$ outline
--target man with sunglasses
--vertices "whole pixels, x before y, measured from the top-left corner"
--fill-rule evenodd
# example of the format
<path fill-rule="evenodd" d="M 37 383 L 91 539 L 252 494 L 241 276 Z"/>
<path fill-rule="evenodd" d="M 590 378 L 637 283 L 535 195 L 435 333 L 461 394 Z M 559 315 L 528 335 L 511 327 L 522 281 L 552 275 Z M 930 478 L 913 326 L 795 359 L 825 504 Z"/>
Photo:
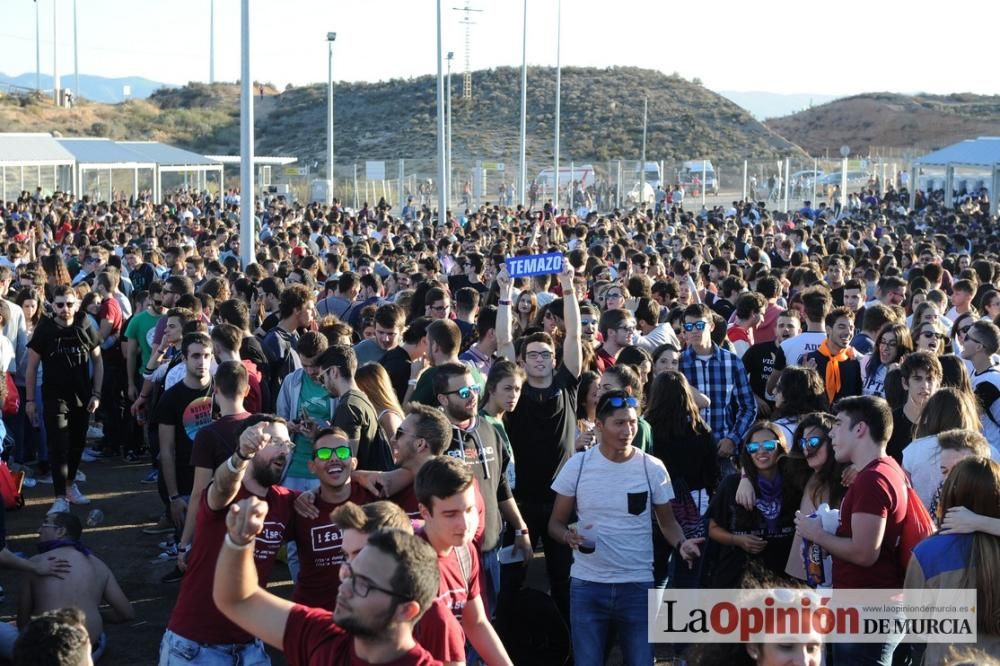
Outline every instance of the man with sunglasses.
<path fill-rule="evenodd" d="M 228 530 L 219 556 L 214 583 L 214 600 L 225 615 L 238 625 L 273 647 L 284 651 L 286 659 L 293 666 L 348 663 L 358 665 L 390 663 L 396 666 L 436 666 L 441 664 L 414 640 L 414 626 L 434 602 L 439 587 L 439 575 L 435 553 L 422 539 L 399 530 L 382 530 L 368 536 L 367 544 L 351 561 L 340 568 L 340 591 L 331 622 L 329 612 L 310 608 L 284 600 L 261 587 L 259 575 L 255 570 L 252 545 L 266 527 L 264 522 L 267 506 L 254 497 L 232 507 L 227 518 Z"/>
<path fill-rule="evenodd" d="M 708 396 L 711 405 L 702 410 L 702 416 L 709 425 L 715 438 L 719 456 L 723 461 L 723 472 L 735 470 L 730 459 L 738 453 L 736 443 L 742 441 L 757 415 L 757 405 L 741 360 L 734 354 L 714 344 L 712 340 L 714 325 L 713 311 L 705 304 L 692 304 L 685 309 L 682 335 L 687 346 L 680 356 L 679 369 L 685 376 L 692 387 Z"/>
<path fill-rule="evenodd" d="M 341 528 L 331 522 L 330 515 L 333 510 L 349 501 L 362 506 L 377 499 L 359 483 L 352 483 L 352 475 L 358 463 L 346 433 L 336 428 L 326 428 L 317 433 L 311 447 L 311 460 L 307 466 L 319 482 L 319 487 L 313 494 L 318 515 L 310 520 L 297 515 L 295 523 L 295 532 L 299 569 L 291 601 L 308 606 L 334 611 L 339 585 L 337 571 L 344 559 Z"/>
<path fill-rule="evenodd" d="M 993 447 L 1000 448 L 1000 370 L 995 363 L 995 356 L 1000 348 L 1000 328 L 988 321 L 977 321 L 972 325 L 967 334 L 961 352 L 962 358 L 972 364 L 971 382 L 981 410 L 981 421 L 984 435 Z"/>
<path fill-rule="evenodd" d="M 226 618 L 214 602 L 212 596 L 213 580 L 222 577 L 216 566 L 227 530 L 227 519 L 231 505 L 247 498 L 260 500 L 257 530 L 239 540 L 248 555 L 247 566 L 255 569 L 254 585 L 259 580 L 265 585 L 282 544 L 294 531 L 294 493 L 278 485 L 293 447 L 285 420 L 269 414 L 259 414 L 246 419 L 235 450 L 215 471 L 213 480 L 201 497 L 187 570 L 160 647 L 160 666 L 230 663 L 251 664 L 270 664 L 269 659 L 260 640 Z"/>

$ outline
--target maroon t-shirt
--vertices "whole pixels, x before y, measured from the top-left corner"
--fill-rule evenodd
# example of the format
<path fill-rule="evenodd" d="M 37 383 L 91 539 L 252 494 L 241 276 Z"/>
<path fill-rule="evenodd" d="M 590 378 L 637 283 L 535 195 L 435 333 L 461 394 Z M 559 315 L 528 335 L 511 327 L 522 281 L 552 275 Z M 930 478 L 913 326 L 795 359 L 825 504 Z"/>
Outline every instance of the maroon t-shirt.
<path fill-rule="evenodd" d="M 835 535 L 842 537 L 852 537 L 852 514 L 861 513 L 884 517 L 887 522 L 878 558 L 874 564 L 867 567 L 858 565 L 833 556 L 833 587 L 869 589 L 876 588 L 902 588 L 905 574 L 898 561 L 898 544 L 907 504 L 907 491 L 904 473 L 895 460 L 889 456 L 884 456 L 871 462 L 858 473 L 842 501 L 840 509 L 840 524 Z"/>
<path fill-rule="evenodd" d="M 200 501 L 192 547 L 188 560 L 188 568 L 183 580 L 179 594 L 168 624 L 168 629 L 189 640 L 207 644 L 247 643 L 255 640 L 253 636 L 231 622 L 219 611 L 212 598 L 213 581 L 217 561 L 227 529 L 225 523 L 228 508 L 214 512 L 207 503 L 207 488 Z M 295 514 L 293 504 L 296 493 L 280 486 L 272 486 L 264 499 L 268 504 L 268 511 L 262 531 L 255 540 L 254 557 L 259 583 L 265 587 L 281 545 L 294 531 Z M 242 484 L 234 502 L 248 498 L 251 494 Z"/>
<path fill-rule="evenodd" d="M 362 660 L 355 654 L 353 637 L 344 629 L 334 623 L 330 612 L 295 604 L 290 610 L 283 639 L 283 651 L 290 666 L 368 666 L 369 662 Z M 398 659 L 382 664 L 382 666 L 440 666 L 442 662 L 432 657 L 430 653 L 418 643 L 408 652 Z"/>
<path fill-rule="evenodd" d="M 297 515 L 295 525 L 295 537 L 300 565 L 299 577 L 292 596 L 292 601 L 306 606 L 334 611 L 339 587 L 339 568 L 344 559 L 342 548 L 342 530 L 330 521 L 330 512 L 340 505 L 323 501 L 317 492 L 315 502 L 319 515 L 312 520 Z M 352 484 L 350 497 L 346 500 L 362 505 L 375 501 L 375 497 L 360 484 Z"/>
<path fill-rule="evenodd" d="M 469 550 L 469 570 L 464 573 L 455 548 L 451 549 L 447 555 L 438 554 L 438 565 L 440 576 L 438 599 L 448 606 L 458 621 L 461 623 L 464 609 L 469 600 L 481 596 L 479 556 L 475 546 L 470 542 L 463 547 Z M 421 530 L 417 534 L 429 542 L 425 533 Z"/>
<path fill-rule="evenodd" d="M 125 363 L 120 342 L 120 338 L 122 334 L 123 320 L 123 313 L 120 305 L 114 297 L 108 297 L 102 301 L 99 307 L 97 318 L 99 324 L 104 321 L 109 321 L 111 324 L 111 335 L 118 337 L 119 341 L 114 345 L 108 349 L 101 349 L 106 362 L 120 365 Z"/>

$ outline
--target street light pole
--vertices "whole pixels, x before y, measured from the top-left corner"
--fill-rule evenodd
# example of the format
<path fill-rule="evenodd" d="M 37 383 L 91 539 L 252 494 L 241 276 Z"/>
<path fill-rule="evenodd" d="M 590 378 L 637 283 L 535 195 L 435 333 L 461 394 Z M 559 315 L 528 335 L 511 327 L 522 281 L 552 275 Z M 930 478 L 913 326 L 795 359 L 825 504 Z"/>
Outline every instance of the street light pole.
<path fill-rule="evenodd" d="M 209 75 L 209 84 L 215 84 L 215 69 L 214 65 L 215 45 L 215 38 L 214 23 L 215 13 L 214 8 L 215 4 L 215 0 L 210 0 L 210 52 Z"/>
<path fill-rule="evenodd" d="M 40 74 L 40 26 L 39 5 L 37 0 L 35 0 L 36 28 L 36 90 L 39 94 L 41 91 Z"/>
<path fill-rule="evenodd" d="M 78 41 L 77 18 L 77 0 L 73 0 L 73 34 L 74 56 L 74 99 L 79 101 L 80 93 L 79 71 L 78 60 Z"/>
<path fill-rule="evenodd" d="M 640 167 L 640 180 L 638 196 L 638 201 L 640 204 L 640 209 L 644 211 L 644 190 L 646 181 L 645 176 L 646 151 L 647 135 L 648 98 L 644 98 L 643 117 L 643 124 L 642 143 Z"/>
<path fill-rule="evenodd" d="M 327 32 L 328 50 L 328 93 L 327 116 L 327 176 L 329 183 L 326 195 L 326 205 L 332 206 L 334 197 L 334 97 L 333 74 L 333 45 L 336 38 L 336 32 Z"/>
<path fill-rule="evenodd" d="M 520 181 L 518 186 L 519 202 L 524 207 L 526 200 L 526 138 L 526 46 L 527 24 L 527 0 L 523 2 L 522 53 L 521 94 L 520 139 Z"/>
<path fill-rule="evenodd" d="M 558 0 L 557 9 L 557 45 L 555 117 L 554 154 L 554 204 L 558 215 L 560 207 L 559 201 L 560 177 L 559 164 L 560 166 L 560 113 L 561 89 L 561 0 Z"/>
<path fill-rule="evenodd" d="M 451 65 L 454 55 L 454 51 L 449 51 L 447 55 L 447 74 L 446 93 L 447 97 L 446 106 L 446 123 L 447 127 L 446 132 L 446 138 L 447 142 L 446 149 L 447 175 L 444 184 L 446 191 L 446 201 L 449 206 L 451 204 L 453 191 L 452 182 L 453 175 L 452 166 L 452 90 L 451 81 Z"/>
<path fill-rule="evenodd" d="M 53 0 L 53 51 L 54 55 L 53 72 L 53 87 L 54 99 L 57 106 L 60 106 L 60 96 L 59 91 L 61 87 L 58 66 L 58 25 L 57 0 Z"/>
<path fill-rule="evenodd" d="M 254 218 L 255 206 L 254 179 L 254 138 L 253 93 L 250 69 L 250 0 L 242 0 L 241 7 L 241 112 L 240 116 L 241 156 L 240 215 L 240 243 L 242 264 L 244 269 L 255 260 L 254 240 L 255 236 Z"/>
<path fill-rule="evenodd" d="M 437 145 L 438 175 L 438 225 L 444 224 L 447 219 L 446 181 L 445 128 L 445 121 L 444 76 L 442 62 L 442 29 L 441 0 L 437 0 L 437 47 L 436 54 L 437 76 Z"/>

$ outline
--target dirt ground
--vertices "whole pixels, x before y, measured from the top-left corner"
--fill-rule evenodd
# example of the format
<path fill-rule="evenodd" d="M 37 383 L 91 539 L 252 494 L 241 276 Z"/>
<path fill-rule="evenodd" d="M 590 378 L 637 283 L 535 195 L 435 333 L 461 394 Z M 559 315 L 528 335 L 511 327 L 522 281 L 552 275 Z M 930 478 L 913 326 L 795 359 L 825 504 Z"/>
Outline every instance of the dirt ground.
<path fill-rule="evenodd" d="M 85 528 L 83 540 L 111 569 L 134 606 L 137 618 L 128 624 L 106 626 L 109 642 L 107 650 L 100 662 L 102 666 L 139 666 L 157 663 L 159 645 L 181 583 L 162 584 L 159 579 L 173 569 L 174 563 L 152 563 L 160 552 L 157 545 L 165 536 L 142 535 L 142 528 L 155 523 L 162 507 L 155 486 L 138 483 L 149 472 L 149 464 L 128 464 L 119 459 L 107 459 L 81 465 L 88 478 L 79 487 L 93 502 L 88 506 L 73 506 L 72 512 L 84 521 L 91 509 L 100 508 L 105 514 L 104 521 L 97 527 Z M 25 489 L 26 505 L 23 509 L 7 512 L 8 547 L 13 551 L 34 554 L 38 527 L 52 502 L 52 485 L 38 484 L 35 488 Z M 8 570 L 0 570 L 0 582 L 6 595 L 0 606 L 0 616 L 4 622 L 15 618 L 20 575 Z M 280 563 L 272 577 L 271 589 L 278 594 L 291 596 L 291 584 L 286 567 Z M 275 665 L 286 663 L 279 653 L 273 653 Z"/>

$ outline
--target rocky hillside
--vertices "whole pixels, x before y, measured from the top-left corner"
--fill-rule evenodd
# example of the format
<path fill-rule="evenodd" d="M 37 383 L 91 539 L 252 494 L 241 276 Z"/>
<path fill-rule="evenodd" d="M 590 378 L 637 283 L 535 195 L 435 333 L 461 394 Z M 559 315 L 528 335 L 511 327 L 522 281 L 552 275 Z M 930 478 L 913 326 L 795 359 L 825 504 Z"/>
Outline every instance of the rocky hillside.
<path fill-rule="evenodd" d="M 565 162 L 639 158 L 641 149 L 643 97 L 649 100 L 647 157 L 655 160 L 767 158 L 801 153 L 800 149 L 765 127 L 740 107 L 693 81 L 636 68 L 565 68 L 562 74 L 561 155 Z M 233 84 L 195 84 L 157 91 L 150 98 L 114 105 L 85 103 L 72 110 L 57 109 L 48 104 L 23 98 L 0 98 L 0 126 L 7 131 L 61 131 L 64 135 L 105 136 L 117 139 L 155 139 L 187 147 L 203 153 L 237 153 L 239 148 L 239 88 Z M 405 158 L 431 159 L 435 156 L 436 106 L 435 77 L 373 83 L 336 83 L 336 161 Z M 515 67 L 474 72 L 472 100 L 461 99 L 461 75 L 453 75 L 453 159 L 517 162 L 521 71 Z M 270 89 L 256 116 L 257 154 L 297 156 L 302 164 L 325 160 L 326 87 L 319 84 L 280 91 Z M 528 75 L 528 155 L 531 162 L 546 163 L 552 156 L 555 74 L 552 68 L 530 68 Z"/>
<path fill-rule="evenodd" d="M 888 93 L 875 93 L 843 98 L 788 116 L 765 121 L 769 128 L 814 155 L 822 155 L 827 150 L 832 156 L 846 143 L 856 155 L 887 148 L 910 149 L 914 154 L 936 149 L 967 138 L 1000 134 L 1000 96 L 984 96 L 968 94 L 956 94 L 945 96 L 921 95 L 911 96 Z"/>

